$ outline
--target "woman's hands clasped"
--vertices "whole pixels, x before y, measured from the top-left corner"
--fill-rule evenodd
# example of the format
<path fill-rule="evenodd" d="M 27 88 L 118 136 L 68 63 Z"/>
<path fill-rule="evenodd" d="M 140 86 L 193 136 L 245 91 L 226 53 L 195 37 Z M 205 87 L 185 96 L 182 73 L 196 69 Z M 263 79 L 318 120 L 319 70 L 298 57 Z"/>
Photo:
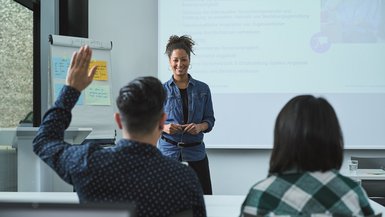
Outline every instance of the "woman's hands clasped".
<path fill-rule="evenodd" d="M 164 125 L 164 127 L 163 131 L 168 134 L 183 133 L 188 133 L 194 135 L 195 135 L 199 134 L 202 130 L 202 124 L 198 124 L 192 123 L 182 125 L 178 124 L 171 123 L 169 124 Z"/>

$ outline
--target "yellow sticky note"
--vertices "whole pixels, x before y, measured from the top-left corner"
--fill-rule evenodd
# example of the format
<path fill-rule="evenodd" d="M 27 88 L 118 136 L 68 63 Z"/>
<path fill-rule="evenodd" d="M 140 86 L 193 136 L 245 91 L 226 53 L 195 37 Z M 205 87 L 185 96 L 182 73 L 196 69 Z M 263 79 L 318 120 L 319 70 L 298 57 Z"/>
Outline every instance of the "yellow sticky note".
<path fill-rule="evenodd" d="M 107 61 L 98 61 L 92 60 L 90 63 L 89 68 L 90 70 L 93 66 L 97 65 L 98 66 L 94 77 L 94 80 L 99 80 L 104 81 L 108 80 L 107 65 Z"/>

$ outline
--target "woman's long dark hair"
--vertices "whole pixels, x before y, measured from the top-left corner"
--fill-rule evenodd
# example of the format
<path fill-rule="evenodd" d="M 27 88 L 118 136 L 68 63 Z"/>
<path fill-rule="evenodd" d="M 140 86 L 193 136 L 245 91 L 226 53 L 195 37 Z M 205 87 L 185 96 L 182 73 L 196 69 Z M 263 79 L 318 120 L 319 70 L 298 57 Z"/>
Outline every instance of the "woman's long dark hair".
<path fill-rule="evenodd" d="M 323 98 L 319 98 L 309 95 L 301 95 L 293 98 L 282 108 L 276 120 L 274 132 L 274 145 L 270 161 L 270 166 L 269 173 L 281 173 L 293 169 L 300 171 L 325 171 L 333 169 L 340 169 L 343 159 L 343 135 L 335 112 L 332 106 Z"/>

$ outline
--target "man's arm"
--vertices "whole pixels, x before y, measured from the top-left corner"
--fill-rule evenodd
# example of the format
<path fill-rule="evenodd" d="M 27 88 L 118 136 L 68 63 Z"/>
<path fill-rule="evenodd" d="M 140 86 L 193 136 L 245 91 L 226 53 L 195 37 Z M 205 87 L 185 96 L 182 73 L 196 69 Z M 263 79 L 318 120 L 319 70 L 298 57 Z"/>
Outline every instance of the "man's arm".
<path fill-rule="evenodd" d="M 64 140 L 64 131 L 70 125 L 71 119 L 71 111 L 75 105 L 80 95 L 80 92 L 86 88 L 91 83 L 97 67 L 93 67 L 88 73 L 88 69 L 92 53 L 89 47 L 81 47 L 78 51 L 73 54 L 70 66 L 67 75 L 67 81 L 54 105 L 45 114 L 42 123 L 38 131 L 37 135 L 34 139 L 33 144 L 34 152 L 51 167 L 65 180 L 71 184 L 70 176 L 67 173 L 68 171 L 66 163 L 71 163 L 71 150 L 64 151 L 70 148 Z"/>

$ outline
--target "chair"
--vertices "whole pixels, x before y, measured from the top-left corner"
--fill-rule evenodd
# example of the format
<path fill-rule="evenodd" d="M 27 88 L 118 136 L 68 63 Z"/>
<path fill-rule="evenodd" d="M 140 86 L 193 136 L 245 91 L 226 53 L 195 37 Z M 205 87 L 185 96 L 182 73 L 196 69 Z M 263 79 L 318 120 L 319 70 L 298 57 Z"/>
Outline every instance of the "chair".
<path fill-rule="evenodd" d="M 365 190 L 368 195 L 369 198 L 378 203 L 384 206 L 385 206 L 385 180 L 361 180 L 362 186 Z M 363 157 L 353 156 L 352 155 L 351 160 L 358 160 L 358 169 L 385 169 L 385 157 Z"/>

